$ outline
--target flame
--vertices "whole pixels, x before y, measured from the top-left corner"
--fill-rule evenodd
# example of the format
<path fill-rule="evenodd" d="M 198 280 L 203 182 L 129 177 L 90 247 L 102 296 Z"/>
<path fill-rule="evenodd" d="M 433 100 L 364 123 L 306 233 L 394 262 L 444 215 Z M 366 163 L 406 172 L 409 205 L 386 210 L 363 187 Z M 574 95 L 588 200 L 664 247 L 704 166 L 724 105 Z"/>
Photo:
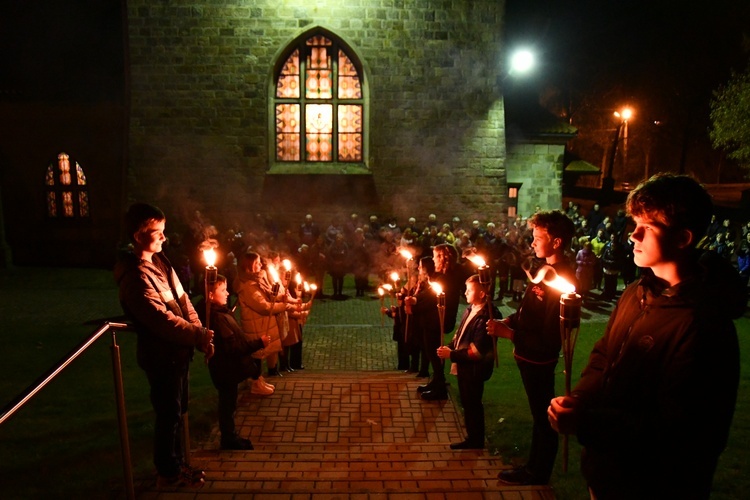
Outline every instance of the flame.
<path fill-rule="evenodd" d="M 484 258 L 480 255 L 472 255 L 467 257 L 468 261 L 469 260 L 478 267 L 480 268 L 486 266 L 486 262 Z"/>
<path fill-rule="evenodd" d="M 398 251 L 402 256 L 408 260 L 412 259 L 413 257 L 412 253 L 405 249 L 402 249 Z"/>
<path fill-rule="evenodd" d="M 215 251 L 212 247 L 208 249 L 204 249 L 203 252 L 203 256 L 206 263 L 208 267 L 213 267 L 215 264 L 217 256 Z"/>
<path fill-rule="evenodd" d="M 385 292 L 383 288 L 384 287 L 378 287 L 378 293 L 381 297 L 383 296 Z"/>
<path fill-rule="evenodd" d="M 292 265 L 290 260 L 288 259 L 284 259 L 282 262 L 282 264 L 284 268 L 286 271 L 290 271 L 292 269 Z"/>
<path fill-rule="evenodd" d="M 528 272 L 531 282 L 535 284 L 541 282 L 563 293 L 571 293 L 575 292 L 575 286 L 563 278 L 559 276 L 553 267 L 547 264 L 542 266 L 534 277 L 531 277 L 529 271 Z"/>
<path fill-rule="evenodd" d="M 441 285 L 439 283 L 435 282 L 430 282 L 430 285 L 434 292 L 438 295 L 439 295 L 443 294 L 443 290 Z"/>
<path fill-rule="evenodd" d="M 306 280 L 303 284 L 303 287 L 305 292 L 309 292 L 310 291 L 310 287 L 307 281 Z"/>
<path fill-rule="evenodd" d="M 298 272 L 295 277 L 295 280 L 298 286 L 302 284 L 302 278 L 300 273 Z"/>
<path fill-rule="evenodd" d="M 272 280 L 275 284 L 279 282 L 279 276 L 278 272 L 276 268 L 273 264 L 269 264 L 268 267 L 268 271 Z"/>
<path fill-rule="evenodd" d="M 317 290 L 317 285 L 313 283 L 309 285 L 310 289 L 310 290 L 315 291 Z"/>
<path fill-rule="evenodd" d="M 400 276 L 399 273 L 394 271 L 394 272 L 391 273 L 390 277 L 392 281 L 396 282 L 400 280 Z"/>
<path fill-rule="evenodd" d="M 392 285 L 388 284 L 383 284 L 382 287 L 384 290 L 391 291 L 393 289 Z"/>

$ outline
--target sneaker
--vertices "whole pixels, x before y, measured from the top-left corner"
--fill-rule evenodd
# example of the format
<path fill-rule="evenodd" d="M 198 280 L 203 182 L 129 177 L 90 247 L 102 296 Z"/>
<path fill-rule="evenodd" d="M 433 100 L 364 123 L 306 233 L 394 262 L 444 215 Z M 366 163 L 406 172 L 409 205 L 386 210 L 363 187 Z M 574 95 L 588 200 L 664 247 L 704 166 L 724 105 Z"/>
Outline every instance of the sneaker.
<path fill-rule="evenodd" d="M 260 377 L 256 380 L 259 380 L 261 384 L 262 384 L 273 390 L 275 390 L 275 386 L 269 383 L 265 380 L 263 376 L 258 376 Z"/>
<path fill-rule="evenodd" d="M 221 450 L 243 450 L 241 451 L 253 450 L 254 448 L 250 440 L 235 435 L 226 440 L 222 439 L 220 444 Z"/>
<path fill-rule="evenodd" d="M 270 395 L 274 393 L 274 388 L 268 385 L 264 384 L 259 380 L 256 380 L 252 385 L 250 390 L 251 394 L 265 396 Z"/>

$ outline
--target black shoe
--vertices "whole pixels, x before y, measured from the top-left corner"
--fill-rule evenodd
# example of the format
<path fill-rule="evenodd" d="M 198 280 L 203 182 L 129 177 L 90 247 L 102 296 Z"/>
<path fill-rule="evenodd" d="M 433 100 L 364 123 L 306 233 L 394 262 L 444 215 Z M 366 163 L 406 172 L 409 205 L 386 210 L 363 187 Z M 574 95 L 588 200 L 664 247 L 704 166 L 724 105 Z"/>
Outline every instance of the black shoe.
<path fill-rule="evenodd" d="M 303 365 L 298 365 L 300 366 L 296 366 L 292 367 L 294 371 L 300 370 L 304 370 L 305 368 L 305 366 Z"/>
<path fill-rule="evenodd" d="M 289 373 L 292 373 L 296 370 L 291 367 L 285 367 L 284 370 Z"/>
<path fill-rule="evenodd" d="M 432 390 L 426 391 L 421 393 L 420 397 L 424 400 L 431 401 L 438 401 L 447 400 L 448 398 L 447 392 L 443 390 Z"/>
<path fill-rule="evenodd" d="M 428 383 L 428 384 L 418 386 L 417 389 L 417 393 L 421 394 L 428 391 L 432 390 L 432 385 Z"/>
<path fill-rule="evenodd" d="M 280 372 L 279 371 L 278 366 L 277 368 L 271 369 L 268 370 L 267 376 L 270 377 L 276 376 L 280 377 L 282 376 Z"/>
<path fill-rule="evenodd" d="M 254 448 L 250 440 L 236 436 L 236 435 L 227 440 L 221 440 L 221 444 L 220 446 L 222 450 L 253 450 Z"/>
<path fill-rule="evenodd" d="M 537 478 L 525 467 L 502 471 L 497 475 L 500 482 L 510 485 L 546 485 L 549 481 L 544 481 Z"/>
<path fill-rule="evenodd" d="M 482 449 L 485 447 L 481 444 L 476 444 L 466 440 L 464 441 L 450 444 L 450 448 L 454 450 L 471 449 Z"/>

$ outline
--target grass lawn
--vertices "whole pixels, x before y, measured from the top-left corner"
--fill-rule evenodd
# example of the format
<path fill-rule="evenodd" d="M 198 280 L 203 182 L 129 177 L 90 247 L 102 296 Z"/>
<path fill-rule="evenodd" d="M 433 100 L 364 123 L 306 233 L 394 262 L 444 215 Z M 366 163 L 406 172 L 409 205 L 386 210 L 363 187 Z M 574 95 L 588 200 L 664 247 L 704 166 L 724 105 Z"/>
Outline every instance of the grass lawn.
<path fill-rule="evenodd" d="M 124 493 L 110 354 L 111 337 L 107 335 L 94 345 L 23 409 L 0 427 L 0 499 L 71 498 L 102 499 L 124 497 Z M 0 402 L 3 406 L 93 331 L 96 327 L 65 322 L 63 313 L 51 323 L 41 320 L 32 313 L 43 305 L 14 309 L 0 305 L 3 321 L 3 360 L 0 364 Z M 519 375 L 507 343 L 500 343 L 500 366 L 486 386 L 485 401 L 490 452 L 500 454 L 505 460 L 519 463 L 525 460 L 530 439 L 530 417 Z M 750 441 L 750 389 L 747 382 L 750 369 L 750 316 L 737 321 L 741 347 L 742 371 L 738 404 L 728 448 L 721 459 L 715 481 L 713 499 L 750 498 L 750 476 L 740 472 L 747 469 L 750 453 L 745 444 Z M 123 332 L 117 336 L 121 350 L 132 458 L 137 478 L 151 475 L 152 410 L 149 404 L 145 377 L 135 363 L 135 334 Z M 202 361 L 202 355 L 197 355 L 191 369 L 191 435 L 198 441 L 213 426 L 216 394 Z M 571 438 L 569 473 L 561 473 L 560 454 L 552 481 L 559 499 L 580 499 L 589 498 L 578 470 L 579 446 Z M 583 366 L 593 343 L 603 333 L 604 323 L 587 323 L 582 326 L 574 364 L 574 381 Z M 101 283 L 95 282 L 89 287 L 112 294 L 111 273 L 104 273 Z M 9 290 L 0 273 L 0 298 L 18 297 L 24 290 Z M 561 372 L 557 388 L 563 388 Z M 39 281 L 28 285 L 39 288 Z M 120 314 L 116 306 L 112 314 Z"/>

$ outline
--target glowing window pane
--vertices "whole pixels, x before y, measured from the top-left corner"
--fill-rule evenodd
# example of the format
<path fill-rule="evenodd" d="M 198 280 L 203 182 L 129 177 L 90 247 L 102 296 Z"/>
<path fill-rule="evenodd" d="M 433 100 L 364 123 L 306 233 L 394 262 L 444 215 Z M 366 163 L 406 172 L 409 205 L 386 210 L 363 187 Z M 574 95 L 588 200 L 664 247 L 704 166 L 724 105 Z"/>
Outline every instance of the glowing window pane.
<path fill-rule="evenodd" d="M 55 178 L 54 169 L 53 165 L 49 165 L 47 169 L 46 177 L 45 182 L 47 186 L 54 186 L 55 182 Z"/>
<path fill-rule="evenodd" d="M 509 198 L 517 198 L 518 196 L 518 188 L 512 187 L 510 188 L 509 189 Z"/>
<path fill-rule="evenodd" d="M 83 170 L 78 163 L 77 161 L 76 164 L 77 183 L 80 186 L 86 185 L 86 178 L 84 173 Z"/>
<path fill-rule="evenodd" d="M 285 98 L 300 98 L 299 79 L 300 72 L 299 65 L 299 50 L 295 50 L 289 57 L 282 68 L 277 84 L 277 88 L 276 97 Z"/>
<path fill-rule="evenodd" d="M 341 99 L 358 99 L 362 98 L 361 87 L 357 71 L 350 59 L 343 51 L 339 51 L 339 60 L 338 97 Z"/>
<path fill-rule="evenodd" d="M 339 105 L 338 110 L 338 161 L 362 161 L 362 105 Z"/>
<path fill-rule="evenodd" d="M 276 158 L 280 161 L 300 161 L 300 104 L 281 104 L 276 106 Z"/>
<path fill-rule="evenodd" d="M 331 46 L 332 44 L 331 40 L 323 36 L 314 36 L 305 41 L 308 46 L 318 45 Z"/>
<path fill-rule="evenodd" d="M 73 208 L 73 197 L 72 192 L 68 191 L 62 192 L 63 200 L 63 215 L 66 217 L 73 217 L 74 213 Z"/>
<path fill-rule="evenodd" d="M 78 192 L 79 202 L 79 210 L 80 216 L 85 217 L 89 216 L 88 199 L 87 192 L 83 191 Z"/>
<path fill-rule="evenodd" d="M 47 193 L 47 212 L 50 217 L 57 217 L 57 208 L 56 197 L 55 192 L 51 191 Z"/>
<path fill-rule="evenodd" d="M 516 215 L 516 207 L 510 206 L 508 208 L 508 217 L 515 217 Z"/>
<path fill-rule="evenodd" d="M 332 119 L 333 106 L 328 104 L 307 104 L 305 110 L 306 118 L 305 122 L 306 128 L 307 153 L 306 158 L 309 161 L 331 161 L 332 157 L 332 139 L 333 123 Z"/>
<path fill-rule="evenodd" d="M 71 183 L 70 164 L 69 157 L 66 153 L 61 153 L 58 157 L 58 166 L 60 173 L 60 184 L 65 185 L 70 185 Z"/>

